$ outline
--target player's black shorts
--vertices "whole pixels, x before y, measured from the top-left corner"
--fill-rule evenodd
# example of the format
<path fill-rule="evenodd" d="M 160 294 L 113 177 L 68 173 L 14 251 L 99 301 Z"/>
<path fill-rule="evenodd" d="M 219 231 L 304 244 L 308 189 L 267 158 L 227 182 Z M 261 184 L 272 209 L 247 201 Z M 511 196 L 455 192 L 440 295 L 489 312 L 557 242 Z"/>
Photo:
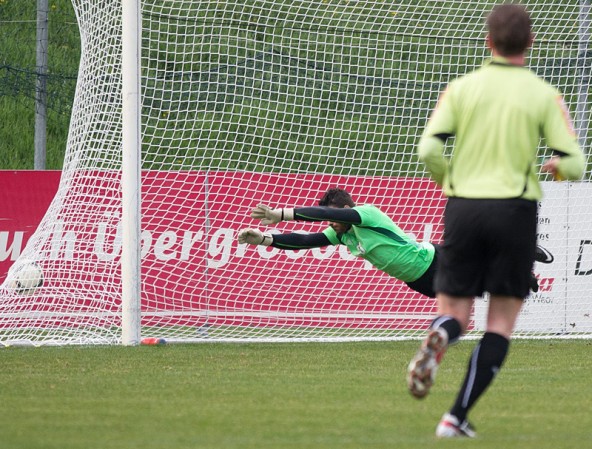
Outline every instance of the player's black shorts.
<path fill-rule="evenodd" d="M 454 296 L 482 296 L 484 292 L 497 295 L 504 295 L 525 298 L 529 293 L 529 280 L 534 261 L 536 242 L 537 218 L 537 202 L 523 199 L 479 199 L 449 198 L 444 215 L 444 241 L 440 252 L 435 280 L 435 291 Z"/>
<path fill-rule="evenodd" d="M 421 277 L 414 281 L 406 283 L 410 288 L 422 294 L 431 298 L 436 298 L 436 293 L 434 287 L 434 279 L 437 267 L 437 263 L 438 257 L 440 250 L 440 245 L 434 244 L 435 251 L 434 256 L 432 262 L 426 271 Z"/>

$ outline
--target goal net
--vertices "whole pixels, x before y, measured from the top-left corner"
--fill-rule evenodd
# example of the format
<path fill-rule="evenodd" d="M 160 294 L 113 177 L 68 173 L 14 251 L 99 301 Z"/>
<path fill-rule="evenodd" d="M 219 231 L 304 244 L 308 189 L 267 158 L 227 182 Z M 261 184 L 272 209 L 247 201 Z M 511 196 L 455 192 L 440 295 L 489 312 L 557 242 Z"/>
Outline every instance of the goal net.
<path fill-rule="evenodd" d="M 349 190 L 357 204 L 376 204 L 418 241 L 441 241 L 444 198 L 415 156 L 416 144 L 440 91 L 450 80 L 480 66 L 486 58 L 483 20 L 493 1 L 228 0 L 142 0 L 141 5 L 141 295 L 141 335 L 176 341 L 258 341 L 415 338 L 422 335 L 435 313 L 435 303 L 350 254 L 343 245 L 296 252 L 237 244 L 237 231 L 247 227 L 276 232 L 321 232 L 328 223 L 289 222 L 265 228 L 248 216 L 259 202 L 273 206 L 314 206 L 330 186 Z M 82 55 L 65 159 L 57 196 L 0 289 L 0 344 L 116 344 L 122 342 L 122 184 L 122 13 L 120 0 L 73 0 L 81 35 Z M 553 263 L 533 267 L 542 288 L 527 299 L 516 333 L 525 337 L 592 335 L 592 230 L 590 170 L 581 183 L 555 183 L 542 177 L 545 194 L 539 218 L 539 243 L 554 255 Z M 524 2 L 532 15 L 537 39 L 528 60 L 529 68 L 562 90 L 586 152 L 590 146 L 589 106 L 591 55 L 589 1 L 532 0 Z M 43 286 L 25 290 L 23 274 L 37 271 L 18 268 L 34 261 L 43 273 Z M 477 304 L 470 332 L 482 331 L 487 298 Z M 548 155 L 542 146 L 538 165 Z"/>

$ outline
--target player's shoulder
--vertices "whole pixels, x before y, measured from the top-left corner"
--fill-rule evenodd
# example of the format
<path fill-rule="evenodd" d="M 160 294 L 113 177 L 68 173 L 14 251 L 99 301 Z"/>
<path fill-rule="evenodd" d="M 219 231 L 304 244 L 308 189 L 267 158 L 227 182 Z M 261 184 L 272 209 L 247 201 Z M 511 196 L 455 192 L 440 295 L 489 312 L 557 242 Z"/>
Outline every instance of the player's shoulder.
<path fill-rule="evenodd" d="M 480 84 L 481 82 L 480 77 L 481 79 L 483 67 L 481 67 L 456 78 L 450 81 L 447 86 L 446 91 L 447 96 L 451 98 L 456 96 L 461 95 L 468 89 L 472 89 L 472 86 Z"/>
<path fill-rule="evenodd" d="M 520 67 L 515 71 L 516 83 L 522 89 L 529 91 L 539 97 L 556 98 L 560 93 L 556 87 L 540 76 L 531 68 L 524 66 L 525 67 Z"/>
<path fill-rule="evenodd" d="M 542 91 L 546 91 L 550 93 L 558 93 L 557 89 L 550 83 L 540 76 L 533 70 L 527 67 L 523 67 L 521 71 L 521 75 L 529 80 L 532 84 L 534 86 Z"/>
<path fill-rule="evenodd" d="M 524 71 L 527 73 L 525 82 L 521 84 L 526 95 L 528 95 L 531 100 L 531 105 L 541 108 L 541 110 L 549 110 L 549 108 L 561 103 L 562 96 L 560 91 L 554 86 L 544 79 L 537 75 L 534 71 L 528 69 Z"/>
<path fill-rule="evenodd" d="M 354 209 L 361 215 L 362 219 L 371 217 L 386 216 L 386 215 L 381 209 L 376 206 L 372 204 L 362 204 L 364 205 L 355 206 Z"/>
<path fill-rule="evenodd" d="M 540 90 L 545 92 L 545 93 L 549 98 L 553 98 L 555 101 L 558 97 L 562 97 L 562 93 L 559 90 L 559 89 L 539 77 L 537 77 L 537 78 L 541 84 L 541 86 Z"/>
<path fill-rule="evenodd" d="M 379 209 L 373 204 L 360 204 L 362 205 L 358 205 L 354 206 L 354 209 L 358 210 L 362 210 Z"/>
<path fill-rule="evenodd" d="M 454 90 L 470 89 L 476 85 L 479 85 L 486 80 L 486 85 L 493 86 L 497 89 L 498 87 L 503 89 L 503 86 L 496 86 L 496 84 L 509 82 L 508 77 L 512 78 L 512 84 L 519 86 L 525 91 L 540 98 L 556 98 L 560 93 L 556 88 L 530 68 L 523 66 L 514 66 L 507 64 L 497 64 L 490 61 L 482 66 L 454 80 L 450 85 Z M 500 73 L 506 74 L 506 77 L 498 77 Z"/>

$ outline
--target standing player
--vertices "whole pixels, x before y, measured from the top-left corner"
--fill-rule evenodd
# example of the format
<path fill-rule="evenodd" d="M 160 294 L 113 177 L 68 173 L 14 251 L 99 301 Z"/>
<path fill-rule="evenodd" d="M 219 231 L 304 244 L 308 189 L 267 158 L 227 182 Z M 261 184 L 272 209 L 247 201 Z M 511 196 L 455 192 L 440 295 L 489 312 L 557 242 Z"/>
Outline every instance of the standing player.
<path fill-rule="evenodd" d="M 311 221 L 328 221 L 331 225 L 320 233 L 303 234 L 299 233 L 279 234 L 267 234 L 255 229 L 246 229 L 239 232 L 238 243 L 271 246 L 286 250 L 304 249 L 342 244 L 347 246 L 352 254 L 368 260 L 373 266 L 406 283 L 408 287 L 426 296 L 435 298 L 433 283 L 439 247 L 428 242 L 419 243 L 403 232 L 392 220 L 376 207 L 371 205 L 356 206 L 348 191 L 338 188 L 333 188 L 324 193 L 317 207 L 271 209 L 267 206 L 259 205 L 252 211 L 251 216 L 262 221 L 266 225 L 290 220 Z M 537 278 L 531 275 L 530 288 L 534 291 L 538 290 Z M 547 251 L 541 248 L 539 252 L 541 256 L 540 261 L 546 264 Z"/>
<path fill-rule="evenodd" d="M 438 307 L 438 314 L 418 352 L 409 364 L 407 380 L 411 394 L 418 398 L 427 396 L 445 349 L 466 331 L 475 297 L 488 291 L 490 298 L 485 332 L 472 354 L 464 381 L 453 406 L 442 418 L 436 429 L 437 437 L 476 436 L 467 419 L 467 414 L 492 381 L 505 360 L 511 335 L 524 299 L 528 294 L 530 274 L 535 256 L 537 204 L 542 195 L 536 171 L 537 150 L 541 136 L 555 154 L 541 168 L 558 179 L 578 180 L 583 174 L 585 161 L 560 93 L 524 67 L 526 51 L 533 43 L 530 17 L 524 7 L 516 4 L 496 5 L 487 18 L 487 44 L 493 55 L 492 60 L 481 68 L 450 83 L 440 98 L 419 143 L 418 154 L 448 198 L 444 216 L 444 238 L 435 279 Z M 455 135 L 455 147 L 449 161 L 443 155 L 445 141 Z"/>

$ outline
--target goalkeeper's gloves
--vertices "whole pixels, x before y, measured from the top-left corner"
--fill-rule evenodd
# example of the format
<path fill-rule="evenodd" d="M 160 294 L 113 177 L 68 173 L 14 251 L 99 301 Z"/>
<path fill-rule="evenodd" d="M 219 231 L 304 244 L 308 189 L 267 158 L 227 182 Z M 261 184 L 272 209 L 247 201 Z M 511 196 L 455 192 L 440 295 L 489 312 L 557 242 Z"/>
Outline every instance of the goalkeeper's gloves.
<path fill-rule="evenodd" d="M 256 229 L 245 229 L 240 231 L 238 235 L 238 242 L 242 244 L 247 243 L 253 245 L 259 245 L 268 246 L 273 243 L 273 238 L 270 234 L 262 232 Z"/>
<path fill-rule="evenodd" d="M 265 225 L 275 224 L 284 221 L 289 221 L 294 220 L 294 208 L 284 208 L 272 209 L 266 205 L 260 204 L 251 211 L 251 217 L 256 219 L 260 219 L 262 224 Z"/>

